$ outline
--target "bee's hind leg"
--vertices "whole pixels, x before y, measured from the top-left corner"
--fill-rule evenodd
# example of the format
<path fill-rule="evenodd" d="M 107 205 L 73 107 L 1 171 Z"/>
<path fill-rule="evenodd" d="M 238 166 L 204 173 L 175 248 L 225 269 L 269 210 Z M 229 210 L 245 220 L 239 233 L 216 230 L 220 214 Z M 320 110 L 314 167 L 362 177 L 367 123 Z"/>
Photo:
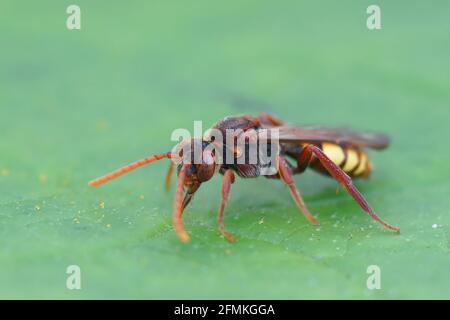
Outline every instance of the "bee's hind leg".
<path fill-rule="evenodd" d="M 347 191 L 365 212 L 373 219 L 388 229 L 398 232 L 400 232 L 400 229 L 387 223 L 377 216 L 363 196 L 353 184 L 352 179 L 338 166 L 334 162 L 328 158 L 324 152 L 319 148 L 311 144 L 308 148 L 315 157 L 317 157 L 323 166 L 330 174 L 336 181 L 345 187 Z"/>

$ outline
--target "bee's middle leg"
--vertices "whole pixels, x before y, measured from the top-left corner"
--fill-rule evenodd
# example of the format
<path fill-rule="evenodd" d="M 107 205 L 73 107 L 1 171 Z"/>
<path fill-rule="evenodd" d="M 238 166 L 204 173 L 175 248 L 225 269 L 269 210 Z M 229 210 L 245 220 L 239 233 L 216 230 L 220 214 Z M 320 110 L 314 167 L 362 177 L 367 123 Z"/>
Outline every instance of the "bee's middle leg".
<path fill-rule="evenodd" d="M 278 156 L 278 173 L 279 177 L 289 188 L 293 199 L 303 214 L 312 224 L 317 225 L 319 224 L 319 221 L 310 213 L 303 200 L 301 196 L 299 191 L 295 185 L 293 178 L 293 170 L 289 166 L 287 162 L 283 156 Z"/>
<path fill-rule="evenodd" d="M 227 169 L 229 170 L 226 170 L 223 177 L 222 188 L 222 192 L 220 206 L 218 212 L 217 221 L 219 228 L 220 233 L 222 234 L 224 238 L 228 240 L 230 242 L 234 242 L 234 239 L 232 235 L 227 231 L 225 229 L 223 221 L 224 213 L 224 209 L 230 192 L 231 184 L 235 182 L 235 177 L 233 172 L 231 169 Z"/>

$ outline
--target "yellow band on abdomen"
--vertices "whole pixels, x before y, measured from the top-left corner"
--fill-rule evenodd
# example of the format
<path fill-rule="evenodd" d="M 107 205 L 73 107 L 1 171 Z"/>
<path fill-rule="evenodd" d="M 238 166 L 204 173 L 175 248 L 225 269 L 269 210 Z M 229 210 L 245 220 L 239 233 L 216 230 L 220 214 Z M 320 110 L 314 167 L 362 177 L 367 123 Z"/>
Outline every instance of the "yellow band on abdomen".
<path fill-rule="evenodd" d="M 353 173 L 356 176 L 365 173 L 368 167 L 368 158 L 366 153 L 362 152 L 360 156 L 359 165 L 357 168 Z"/>
<path fill-rule="evenodd" d="M 346 149 L 345 151 L 347 155 L 347 158 L 344 166 L 342 169 L 346 172 L 350 172 L 356 168 L 357 165 L 358 167 L 359 161 L 359 157 L 357 151 L 356 151 L 353 149 Z"/>
<path fill-rule="evenodd" d="M 345 159 L 345 154 L 342 148 L 338 145 L 330 143 L 323 143 L 322 145 L 322 149 L 326 156 L 336 164 L 336 165 L 341 166 Z"/>

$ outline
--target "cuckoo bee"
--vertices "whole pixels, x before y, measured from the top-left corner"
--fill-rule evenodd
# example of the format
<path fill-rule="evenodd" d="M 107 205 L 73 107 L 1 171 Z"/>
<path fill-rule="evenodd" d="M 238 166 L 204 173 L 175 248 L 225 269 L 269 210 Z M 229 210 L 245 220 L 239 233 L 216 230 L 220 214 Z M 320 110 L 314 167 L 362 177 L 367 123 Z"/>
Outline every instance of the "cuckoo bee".
<path fill-rule="evenodd" d="M 319 221 L 308 210 L 294 181 L 293 176 L 302 173 L 309 168 L 335 179 L 370 217 L 389 230 L 400 232 L 400 229 L 385 222 L 375 213 L 363 196 L 354 185 L 352 179 L 366 178 L 371 174 L 372 166 L 366 152 L 367 148 L 379 150 L 386 148 L 389 144 L 389 137 L 379 134 L 359 133 L 345 129 L 337 129 L 325 127 L 312 127 L 287 124 L 275 117 L 263 112 L 257 116 L 229 116 L 216 123 L 212 128 L 226 136 L 226 132 L 230 130 L 243 134 L 250 132 L 257 136 L 259 132 L 276 129 L 277 139 L 267 140 L 270 145 L 277 145 L 274 163 L 275 171 L 265 177 L 280 180 L 287 186 L 296 205 L 304 216 L 314 225 L 318 225 Z M 242 178 L 252 178 L 261 176 L 268 163 L 251 162 L 246 158 L 242 159 L 243 150 L 236 145 L 234 140 L 217 139 L 213 136 L 206 135 L 200 139 L 191 139 L 180 142 L 174 151 L 154 155 L 137 161 L 90 182 L 89 185 L 95 187 L 135 169 L 162 159 L 171 159 L 166 179 L 166 187 L 169 187 L 175 163 L 177 163 L 178 180 L 173 209 L 173 224 L 175 232 L 181 241 L 187 242 L 189 237 L 182 223 L 182 214 L 201 184 L 211 179 L 217 172 L 223 176 L 221 198 L 217 218 L 219 231 L 227 241 L 233 242 L 234 238 L 224 227 L 224 210 L 236 175 Z M 201 150 L 201 158 L 195 159 L 194 149 Z M 245 140 L 244 149 L 247 148 L 252 135 L 250 133 L 250 139 Z M 228 154 L 231 149 L 231 156 L 224 160 L 224 154 Z M 222 150 L 220 162 L 217 150 Z"/>

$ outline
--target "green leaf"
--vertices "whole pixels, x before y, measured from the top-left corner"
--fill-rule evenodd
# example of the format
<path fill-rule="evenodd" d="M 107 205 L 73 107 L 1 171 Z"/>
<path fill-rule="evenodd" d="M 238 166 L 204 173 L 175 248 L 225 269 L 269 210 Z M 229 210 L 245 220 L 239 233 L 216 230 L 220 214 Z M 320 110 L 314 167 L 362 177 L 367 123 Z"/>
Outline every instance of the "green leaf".
<path fill-rule="evenodd" d="M 366 27 L 368 1 L 342 2 L 291 1 L 287 3 L 226 1 L 101 3 L 77 0 L 81 10 L 81 30 L 67 30 L 65 6 L 51 1 L 28 2 L 2 1 L 0 13 L 2 36 L 0 67 L 0 274 L 0 298 L 227 298 L 348 299 L 449 298 L 450 149 L 448 145 L 450 112 L 449 3 L 445 2 L 378 1 L 382 14 L 382 30 L 369 31 Z M 122 165 L 152 154 L 169 151 L 173 145 L 169 134 L 178 127 L 193 130 L 193 120 L 203 120 L 205 129 L 226 115 L 253 113 L 268 111 L 292 123 L 340 126 L 388 133 L 394 141 L 387 151 L 369 153 L 376 168 L 370 180 L 355 183 L 381 217 L 402 230 L 399 236 L 384 230 L 367 217 L 343 190 L 336 194 L 336 183 L 311 171 L 295 179 L 310 209 L 323 224 L 313 227 L 300 215 L 283 184 L 263 178 L 235 181 L 225 213 L 225 225 L 238 241 L 231 245 L 219 236 L 216 225 L 221 181 L 219 174 L 201 188 L 183 218 L 192 241 L 184 245 L 177 240 L 171 225 L 173 190 L 166 194 L 163 182 L 168 163 L 158 162 L 96 189 L 89 188 L 86 182 Z M 66 289 L 67 266 L 78 265 L 81 269 L 81 290 Z M 366 285 L 369 265 L 379 265 L 381 272 L 381 290 L 369 290 Z"/>

